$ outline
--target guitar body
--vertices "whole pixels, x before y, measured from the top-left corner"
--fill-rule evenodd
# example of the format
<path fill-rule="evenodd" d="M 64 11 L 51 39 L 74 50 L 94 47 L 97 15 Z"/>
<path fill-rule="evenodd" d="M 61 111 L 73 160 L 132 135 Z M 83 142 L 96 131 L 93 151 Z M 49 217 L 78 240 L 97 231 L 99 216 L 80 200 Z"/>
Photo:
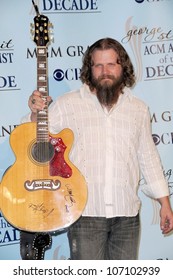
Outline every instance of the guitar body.
<path fill-rule="evenodd" d="M 49 134 L 50 139 L 49 142 L 53 150 L 53 155 L 50 160 L 42 159 L 37 161 L 33 152 L 36 144 L 36 123 L 26 123 L 20 125 L 12 131 L 10 138 L 10 143 L 16 157 L 14 164 L 8 168 L 3 177 L 1 183 L 1 209 L 4 216 L 10 224 L 22 230 L 33 232 L 50 232 L 64 229 L 76 221 L 81 215 L 86 203 L 87 197 L 87 186 L 84 178 L 77 168 L 71 162 L 68 157 L 73 143 L 73 132 L 69 129 L 64 129 L 58 135 Z"/>

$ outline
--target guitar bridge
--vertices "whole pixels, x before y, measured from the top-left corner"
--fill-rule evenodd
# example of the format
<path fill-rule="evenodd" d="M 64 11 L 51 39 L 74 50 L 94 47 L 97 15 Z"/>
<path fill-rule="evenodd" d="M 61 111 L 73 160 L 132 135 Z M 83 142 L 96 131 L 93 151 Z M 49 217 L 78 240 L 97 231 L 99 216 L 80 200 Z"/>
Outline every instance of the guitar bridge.
<path fill-rule="evenodd" d="M 44 190 L 42 189 L 46 190 L 50 190 L 54 191 L 58 189 L 59 187 L 60 189 L 61 183 L 59 180 L 54 180 L 56 181 L 49 179 L 51 180 L 47 179 L 42 179 L 44 180 L 33 180 L 31 181 L 27 180 L 24 184 L 25 188 L 29 191 Z"/>

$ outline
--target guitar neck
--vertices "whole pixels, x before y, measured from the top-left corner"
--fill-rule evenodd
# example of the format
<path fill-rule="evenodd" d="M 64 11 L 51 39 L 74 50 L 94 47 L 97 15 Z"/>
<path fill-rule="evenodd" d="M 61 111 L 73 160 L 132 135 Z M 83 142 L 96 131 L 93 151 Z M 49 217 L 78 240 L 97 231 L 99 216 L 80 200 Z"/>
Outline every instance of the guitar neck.
<path fill-rule="evenodd" d="M 49 140 L 48 121 L 48 106 L 47 102 L 48 90 L 48 84 L 47 65 L 47 50 L 46 46 L 40 46 L 38 47 L 37 48 L 37 88 L 42 94 L 42 99 L 44 100 L 45 104 L 45 108 L 42 110 L 37 112 L 37 142 L 48 142 Z"/>

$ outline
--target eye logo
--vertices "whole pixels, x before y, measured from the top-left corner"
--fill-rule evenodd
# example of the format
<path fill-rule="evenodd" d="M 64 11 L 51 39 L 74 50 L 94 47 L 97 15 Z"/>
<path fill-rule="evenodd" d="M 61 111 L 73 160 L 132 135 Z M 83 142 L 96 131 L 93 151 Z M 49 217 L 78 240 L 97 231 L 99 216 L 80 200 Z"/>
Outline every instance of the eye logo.
<path fill-rule="evenodd" d="M 53 74 L 54 79 L 57 81 L 62 81 L 64 78 L 64 72 L 60 69 L 56 69 Z"/>
<path fill-rule="evenodd" d="M 145 1 L 143 0 L 134 0 L 138 3 L 143 3 Z"/>
<path fill-rule="evenodd" d="M 152 134 L 153 140 L 156 146 L 157 145 L 160 143 L 160 137 L 156 134 Z"/>

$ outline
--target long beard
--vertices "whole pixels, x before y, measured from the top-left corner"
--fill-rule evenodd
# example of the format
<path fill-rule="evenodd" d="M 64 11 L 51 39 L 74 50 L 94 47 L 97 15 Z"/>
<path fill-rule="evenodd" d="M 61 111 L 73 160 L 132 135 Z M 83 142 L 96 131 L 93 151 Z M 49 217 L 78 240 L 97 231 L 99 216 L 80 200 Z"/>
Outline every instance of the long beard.
<path fill-rule="evenodd" d="M 108 107 L 112 107 L 117 102 L 123 86 L 122 80 L 123 82 L 123 77 L 115 78 L 114 76 L 110 75 L 105 75 L 98 78 L 99 79 L 94 79 L 92 80 L 94 88 L 95 88 L 97 97 L 101 105 Z M 112 82 L 104 80 L 106 78 L 108 78 L 112 80 Z"/>

